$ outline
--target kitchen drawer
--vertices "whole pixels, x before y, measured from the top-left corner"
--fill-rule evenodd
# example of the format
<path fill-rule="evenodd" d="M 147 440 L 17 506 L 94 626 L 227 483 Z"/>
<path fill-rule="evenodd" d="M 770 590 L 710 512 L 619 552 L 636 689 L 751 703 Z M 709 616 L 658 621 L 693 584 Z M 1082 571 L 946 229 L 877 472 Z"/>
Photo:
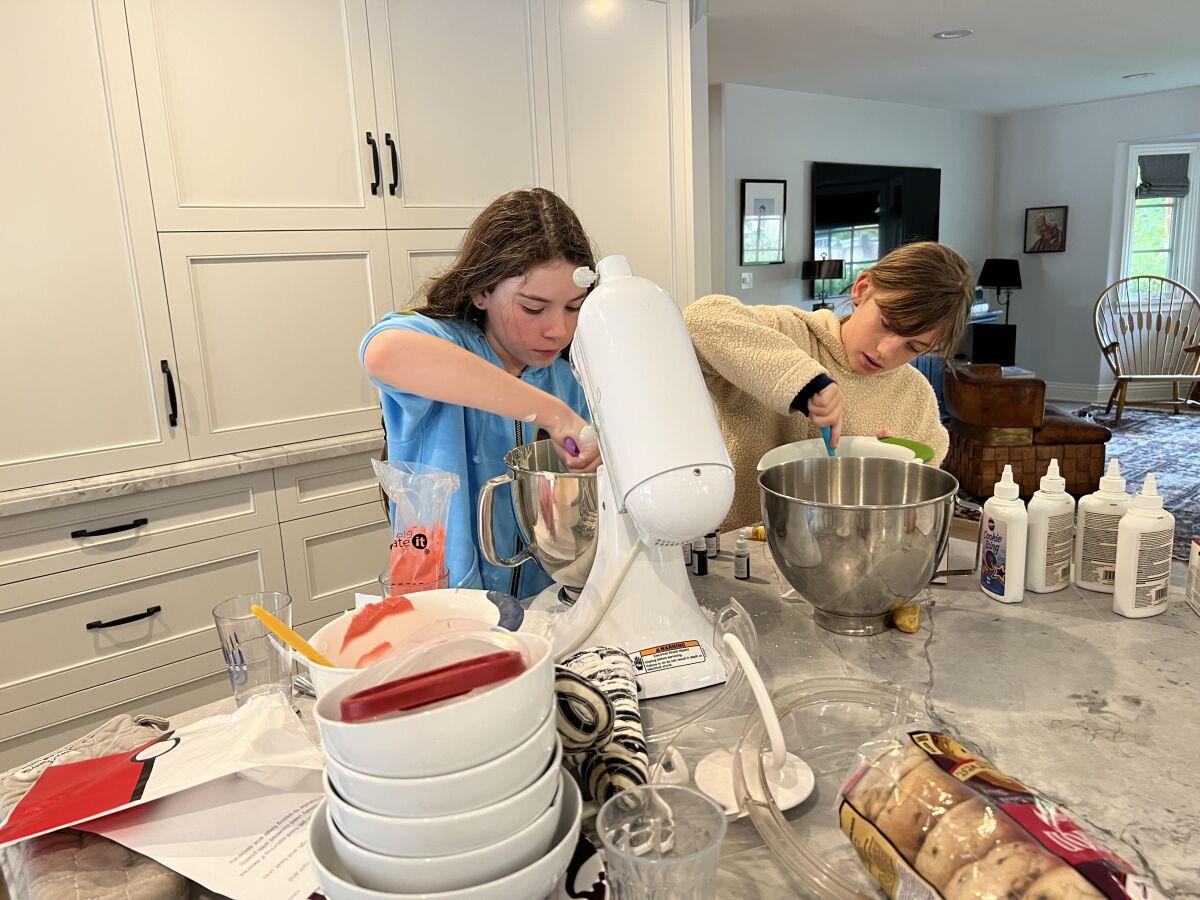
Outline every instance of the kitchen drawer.
<path fill-rule="evenodd" d="M 371 459 L 379 459 L 379 452 L 368 452 L 285 467 L 274 470 L 274 480 L 280 521 L 287 521 L 375 502 L 383 510 L 378 482 L 371 466 Z"/>
<path fill-rule="evenodd" d="M 286 589 L 278 526 L 271 526 L 7 585 L 0 586 L 0 632 L 5 638 L 4 654 L 0 654 L 0 714 L 107 683 L 214 649 L 219 646 L 210 610 L 223 599 L 242 592 Z M 158 611 L 147 617 L 109 627 L 87 629 L 87 623 L 120 619 L 158 607 Z"/>
<path fill-rule="evenodd" d="M 380 503 L 369 504 L 282 523 L 280 527 L 289 589 L 293 599 L 293 622 L 303 622 L 353 608 L 355 592 L 377 593 L 377 578 L 387 565 L 390 549 L 390 527 Z"/>
<path fill-rule="evenodd" d="M 247 531 L 277 522 L 272 472 L 264 471 L 0 518 L 0 585 L 191 543 L 213 537 Z M 71 535 L 79 530 L 96 531 L 128 525 L 144 518 L 145 524 L 107 534 L 75 538 Z"/>
<path fill-rule="evenodd" d="M 0 771 L 25 763 L 56 749 L 101 725 L 111 717 L 122 714 L 151 714 L 168 718 L 189 710 L 230 697 L 231 691 L 220 651 L 213 649 L 192 657 L 98 686 L 87 688 L 57 699 L 0 715 L 0 735 L 7 736 L 0 743 Z M 297 628 L 307 638 L 334 617 L 327 617 Z"/>

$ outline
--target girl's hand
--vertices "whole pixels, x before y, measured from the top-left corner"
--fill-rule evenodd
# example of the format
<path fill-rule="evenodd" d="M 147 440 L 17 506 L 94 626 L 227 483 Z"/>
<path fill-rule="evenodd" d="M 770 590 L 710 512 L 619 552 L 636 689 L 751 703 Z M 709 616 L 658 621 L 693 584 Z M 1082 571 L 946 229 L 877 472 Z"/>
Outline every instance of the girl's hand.
<path fill-rule="evenodd" d="M 836 448 L 840 440 L 842 428 L 844 401 L 844 395 L 838 385 L 834 383 L 829 385 L 811 397 L 808 402 L 809 419 L 817 426 L 830 426 L 832 431 L 830 445 Z"/>
<path fill-rule="evenodd" d="M 545 412 L 537 416 L 534 422 L 548 433 L 560 458 L 570 472 L 594 472 L 601 462 L 598 440 L 593 436 L 591 440 L 584 440 L 581 435 L 588 424 L 562 401 L 547 395 L 551 402 Z M 572 455 L 567 448 L 566 442 L 569 437 L 574 443 L 578 456 Z"/>

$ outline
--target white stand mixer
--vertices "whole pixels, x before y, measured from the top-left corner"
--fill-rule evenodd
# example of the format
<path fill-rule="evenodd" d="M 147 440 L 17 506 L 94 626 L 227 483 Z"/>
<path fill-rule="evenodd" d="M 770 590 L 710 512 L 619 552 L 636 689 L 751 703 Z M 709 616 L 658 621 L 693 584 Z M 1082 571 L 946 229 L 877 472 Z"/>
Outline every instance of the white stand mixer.
<path fill-rule="evenodd" d="M 690 585 L 680 546 L 719 527 L 734 495 L 734 471 L 681 312 L 672 298 L 651 281 L 633 275 L 624 256 L 608 256 L 599 263 L 596 274 L 585 268 L 575 271 L 575 283 L 586 286 L 599 279 L 581 310 L 570 357 L 584 390 L 599 437 L 604 463 L 598 471 L 599 516 L 596 558 L 578 600 L 568 610 L 557 610 L 551 636 L 559 656 L 584 646 L 602 644 L 623 648 L 633 660 L 642 700 L 724 683 L 727 671 L 720 652 L 712 645 L 713 623 L 701 612 Z M 559 605 L 557 584 L 537 597 L 532 608 L 545 610 Z"/>

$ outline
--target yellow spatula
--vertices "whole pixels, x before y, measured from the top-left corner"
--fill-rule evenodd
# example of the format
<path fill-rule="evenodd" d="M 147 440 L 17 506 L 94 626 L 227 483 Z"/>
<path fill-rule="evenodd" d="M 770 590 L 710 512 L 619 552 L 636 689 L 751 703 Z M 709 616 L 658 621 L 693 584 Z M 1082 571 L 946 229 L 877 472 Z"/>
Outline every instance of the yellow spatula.
<path fill-rule="evenodd" d="M 302 654 L 309 660 L 319 665 L 335 668 L 335 664 L 318 651 L 301 636 L 278 618 L 260 606 L 256 604 L 251 606 L 251 612 L 261 620 L 266 626 L 271 631 L 288 645 Z"/>

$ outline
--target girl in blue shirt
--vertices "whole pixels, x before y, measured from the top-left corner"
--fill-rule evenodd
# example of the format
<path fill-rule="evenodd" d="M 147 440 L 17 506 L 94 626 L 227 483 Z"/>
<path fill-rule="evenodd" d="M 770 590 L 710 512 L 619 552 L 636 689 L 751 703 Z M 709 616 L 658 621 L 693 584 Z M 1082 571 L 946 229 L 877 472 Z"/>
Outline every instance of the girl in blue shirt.
<path fill-rule="evenodd" d="M 531 596 L 551 583 L 534 560 L 522 565 L 514 592 L 512 571 L 488 564 L 476 546 L 478 493 L 489 478 L 504 474 L 503 456 L 517 444 L 534 441 L 540 429 L 548 434 L 568 470 L 590 473 L 600 464 L 598 442 L 579 440 L 588 416 L 584 394 L 565 358 L 587 290 L 576 285 L 571 277 L 578 266 L 596 267 L 590 241 L 572 210 L 552 191 L 537 189 L 510 192 L 494 201 L 472 222 L 454 264 L 427 287 L 427 305 L 414 311 L 389 314 L 369 331 L 361 344 L 361 361 L 369 377 L 380 391 L 389 460 L 416 462 L 458 474 L 461 486 L 452 498 L 446 532 L 446 558 L 451 586 L 481 588 Z M 496 504 L 493 529 L 498 550 L 507 555 L 518 549 L 517 527 L 510 504 Z M 566 452 L 568 437 L 577 443 L 578 457 Z"/>

